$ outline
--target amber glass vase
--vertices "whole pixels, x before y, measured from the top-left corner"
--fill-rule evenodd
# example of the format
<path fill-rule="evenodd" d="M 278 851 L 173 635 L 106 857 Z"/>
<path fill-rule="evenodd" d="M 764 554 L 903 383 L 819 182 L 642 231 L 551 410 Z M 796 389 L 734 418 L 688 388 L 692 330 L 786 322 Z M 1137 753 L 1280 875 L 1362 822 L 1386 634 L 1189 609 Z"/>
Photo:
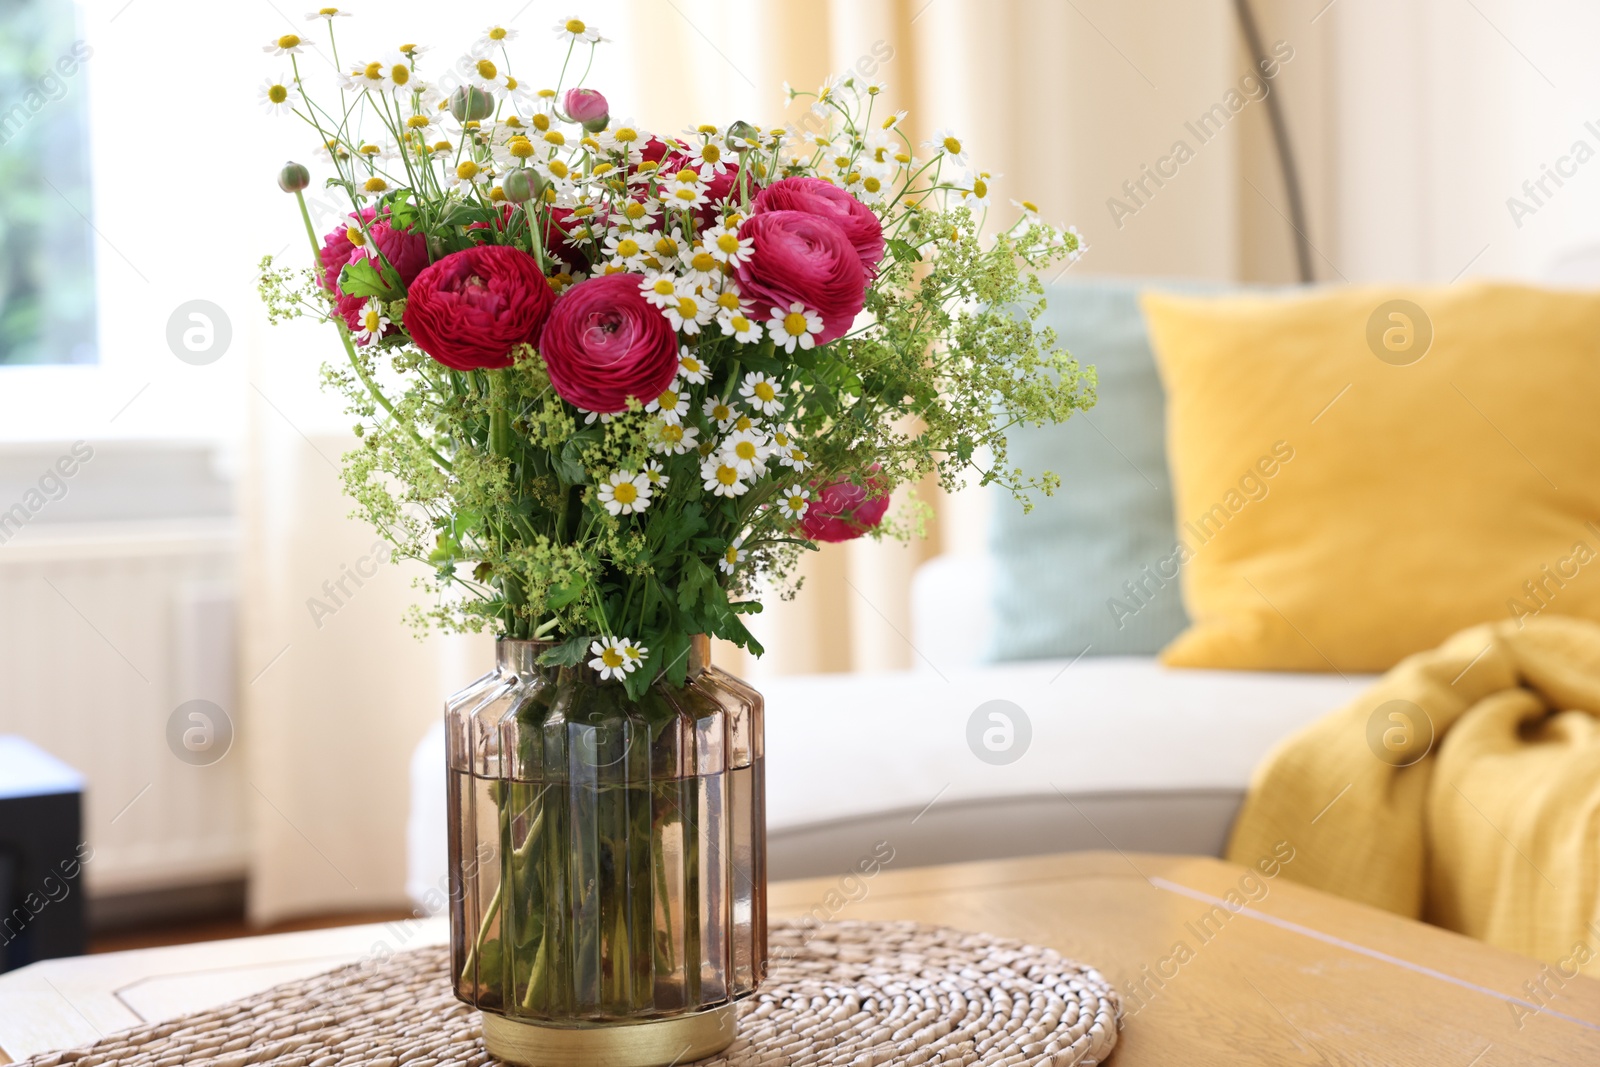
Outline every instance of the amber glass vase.
<path fill-rule="evenodd" d="M 643 1064 L 682 1062 L 718 1051 L 735 1037 L 733 1002 L 755 991 L 766 970 L 764 763 L 761 696 L 750 687 L 709 664 L 708 640 L 695 638 L 687 681 L 680 689 L 659 681 L 637 701 L 587 667 L 544 667 L 537 664 L 542 643 L 499 640 L 495 668 L 447 702 L 453 970 L 457 997 L 482 1011 L 488 1051 L 513 1062 Z"/>

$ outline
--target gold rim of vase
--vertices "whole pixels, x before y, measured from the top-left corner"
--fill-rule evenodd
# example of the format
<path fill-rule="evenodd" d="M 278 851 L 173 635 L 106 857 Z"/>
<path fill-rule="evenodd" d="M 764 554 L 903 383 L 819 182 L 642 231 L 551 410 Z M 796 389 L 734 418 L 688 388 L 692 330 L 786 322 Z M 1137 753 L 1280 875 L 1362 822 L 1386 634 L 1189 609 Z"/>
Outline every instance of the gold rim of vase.
<path fill-rule="evenodd" d="M 607 1023 L 583 1023 L 570 1026 L 549 1025 L 483 1012 L 482 1026 L 486 1049 L 497 1059 L 529 1067 L 664 1067 L 705 1058 L 725 1049 L 737 1035 L 736 1006 L 728 1004 L 709 1010 L 687 1015 L 633 1022 Z"/>

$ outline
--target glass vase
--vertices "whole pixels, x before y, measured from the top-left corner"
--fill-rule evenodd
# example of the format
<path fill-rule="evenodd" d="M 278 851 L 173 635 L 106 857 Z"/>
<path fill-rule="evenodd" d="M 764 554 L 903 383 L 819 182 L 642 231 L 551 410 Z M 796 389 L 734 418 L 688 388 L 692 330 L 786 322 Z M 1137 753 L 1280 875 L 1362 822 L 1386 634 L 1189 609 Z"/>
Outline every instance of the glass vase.
<path fill-rule="evenodd" d="M 733 1003 L 756 989 L 766 972 L 766 884 L 762 699 L 755 690 L 709 663 L 709 641 L 699 636 L 691 644 L 688 678 L 680 689 L 659 680 L 637 701 L 587 667 L 539 667 L 545 643 L 498 640 L 495 668 L 446 702 L 453 965 L 456 996 L 483 1012 L 485 1041 L 494 1056 L 519 1063 L 667 1064 L 711 1055 L 735 1037 Z"/>

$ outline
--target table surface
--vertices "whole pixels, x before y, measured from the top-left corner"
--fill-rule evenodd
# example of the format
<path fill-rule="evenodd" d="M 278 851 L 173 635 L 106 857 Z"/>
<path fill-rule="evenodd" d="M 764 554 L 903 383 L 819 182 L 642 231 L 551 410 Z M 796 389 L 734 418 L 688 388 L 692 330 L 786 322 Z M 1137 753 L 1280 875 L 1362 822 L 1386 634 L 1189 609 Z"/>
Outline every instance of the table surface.
<path fill-rule="evenodd" d="M 1100 968 L 1124 993 L 1127 1016 L 1112 1067 L 1174 1064 L 1243 1067 L 1305 1063 L 1470 1066 L 1600 1063 L 1600 981 L 1563 977 L 1557 968 L 1213 859 L 1097 852 L 906 870 L 887 865 L 880 873 L 774 884 L 769 893 L 772 915 L 820 920 L 907 919 L 1008 936 L 1050 947 Z M 0 1047 L 14 1059 L 94 1040 L 100 1034 L 201 1009 L 359 958 L 381 944 L 395 950 L 445 941 L 442 918 L 409 925 L 364 926 L 48 961 L 0 977 Z"/>

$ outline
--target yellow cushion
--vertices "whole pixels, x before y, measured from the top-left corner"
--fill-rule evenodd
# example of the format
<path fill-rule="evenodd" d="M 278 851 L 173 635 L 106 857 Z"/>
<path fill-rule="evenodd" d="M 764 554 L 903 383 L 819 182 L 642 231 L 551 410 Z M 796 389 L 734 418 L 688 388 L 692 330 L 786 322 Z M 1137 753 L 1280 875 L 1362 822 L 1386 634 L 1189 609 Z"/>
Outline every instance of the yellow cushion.
<path fill-rule="evenodd" d="M 1246 296 L 1211 299 L 1148 293 L 1143 303 L 1167 394 L 1168 444 L 1182 556 L 1182 590 L 1192 625 L 1162 653 L 1174 666 L 1355 672 L 1380 671 L 1474 623 L 1548 613 L 1600 620 L 1600 294 L 1550 291 L 1509 285 L 1473 284 L 1442 288 L 1339 288 L 1307 296 Z"/>

